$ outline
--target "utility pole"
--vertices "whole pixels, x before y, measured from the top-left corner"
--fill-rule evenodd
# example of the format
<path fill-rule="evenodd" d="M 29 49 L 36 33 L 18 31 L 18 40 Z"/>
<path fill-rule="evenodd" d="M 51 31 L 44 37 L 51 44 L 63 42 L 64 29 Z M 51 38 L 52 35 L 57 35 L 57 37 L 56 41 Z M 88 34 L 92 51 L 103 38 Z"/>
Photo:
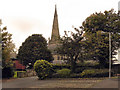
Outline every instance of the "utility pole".
<path fill-rule="evenodd" d="M 109 78 L 111 78 L 111 32 L 109 32 Z"/>

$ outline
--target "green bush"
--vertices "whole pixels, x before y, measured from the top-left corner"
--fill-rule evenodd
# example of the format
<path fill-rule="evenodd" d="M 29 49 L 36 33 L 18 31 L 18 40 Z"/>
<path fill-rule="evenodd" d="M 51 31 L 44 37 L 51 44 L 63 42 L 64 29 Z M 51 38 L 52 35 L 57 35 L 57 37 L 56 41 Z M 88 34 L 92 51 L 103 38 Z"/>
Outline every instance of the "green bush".
<path fill-rule="evenodd" d="M 51 77 L 51 76 L 53 72 L 53 68 L 52 64 L 45 60 L 37 60 L 34 64 L 34 70 L 35 70 L 38 77 L 40 77 L 38 78 L 42 80 L 43 79 L 48 78 L 46 77 Z"/>
<path fill-rule="evenodd" d="M 82 63 L 81 62 L 77 63 L 78 68 L 80 66 L 86 66 L 84 67 L 89 66 L 95 66 L 99 64 L 98 62 L 92 61 L 86 61 Z"/>
<path fill-rule="evenodd" d="M 95 74 L 95 70 L 93 69 L 89 70 L 88 68 L 88 70 L 84 70 L 81 74 L 81 77 L 91 77 Z"/>
<path fill-rule="evenodd" d="M 87 69 L 87 67 L 80 67 L 75 69 L 75 73 L 82 73 L 83 70 Z"/>
<path fill-rule="evenodd" d="M 68 64 L 53 64 L 53 69 L 61 69 L 66 68 L 70 69 L 70 65 Z"/>
<path fill-rule="evenodd" d="M 76 67 L 79 68 L 83 68 L 87 69 L 90 68 L 95 69 L 99 69 L 100 67 L 99 63 L 95 62 L 97 63 L 93 63 L 88 62 L 84 63 L 77 63 Z"/>
<path fill-rule="evenodd" d="M 107 69 L 86 69 L 88 70 L 84 70 L 81 74 L 81 77 L 88 77 L 86 78 L 91 77 L 108 77 L 109 73 L 109 70 Z M 111 72 L 111 73 L 113 77 L 113 72 Z"/>
<path fill-rule="evenodd" d="M 72 73 L 71 75 L 70 73 L 70 78 L 81 78 L 81 73 Z"/>
<path fill-rule="evenodd" d="M 71 70 L 66 68 L 60 70 L 59 71 L 58 69 L 57 74 L 60 78 L 61 77 L 65 78 L 70 76 L 70 74 Z"/>

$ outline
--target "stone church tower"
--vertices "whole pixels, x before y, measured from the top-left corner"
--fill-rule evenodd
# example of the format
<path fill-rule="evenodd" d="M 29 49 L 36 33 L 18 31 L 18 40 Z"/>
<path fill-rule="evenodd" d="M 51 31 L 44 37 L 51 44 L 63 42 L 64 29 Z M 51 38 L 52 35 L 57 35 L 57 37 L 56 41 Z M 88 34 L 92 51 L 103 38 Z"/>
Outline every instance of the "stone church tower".
<path fill-rule="evenodd" d="M 48 49 L 50 49 L 53 55 L 55 61 L 56 60 L 60 60 L 60 55 L 57 54 L 55 50 L 56 48 L 60 46 L 60 40 L 59 27 L 58 21 L 57 8 L 55 4 L 55 10 L 53 22 L 52 31 L 51 38 L 48 43 Z"/>

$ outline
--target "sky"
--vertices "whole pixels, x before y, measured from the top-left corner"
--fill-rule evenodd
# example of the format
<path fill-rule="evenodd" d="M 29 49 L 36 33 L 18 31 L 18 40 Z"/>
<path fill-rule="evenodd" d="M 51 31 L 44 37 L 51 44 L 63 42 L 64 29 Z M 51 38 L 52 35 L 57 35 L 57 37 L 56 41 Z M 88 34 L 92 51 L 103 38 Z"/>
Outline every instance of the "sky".
<path fill-rule="evenodd" d="M 57 5 L 58 20 L 59 26 L 59 30 L 61 37 L 62 35 L 63 37 L 65 29 L 67 31 L 73 31 L 75 30 L 71 27 L 73 26 L 79 28 L 82 24 L 82 23 L 87 17 L 96 12 L 104 12 L 105 10 L 109 10 L 113 8 L 116 11 L 118 11 L 118 4 L 119 0 L 0 0 L 0 19 L 2 19 L 3 26 L 7 26 L 7 28 L 8 32 L 12 34 L 13 43 L 15 43 L 17 49 L 19 49 L 19 48 L 28 36 L 30 36 L 33 34 L 41 34 L 48 40 L 49 37 L 51 37 L 52 28 L 54 13 L 55 9 L 55 5 Z"/>

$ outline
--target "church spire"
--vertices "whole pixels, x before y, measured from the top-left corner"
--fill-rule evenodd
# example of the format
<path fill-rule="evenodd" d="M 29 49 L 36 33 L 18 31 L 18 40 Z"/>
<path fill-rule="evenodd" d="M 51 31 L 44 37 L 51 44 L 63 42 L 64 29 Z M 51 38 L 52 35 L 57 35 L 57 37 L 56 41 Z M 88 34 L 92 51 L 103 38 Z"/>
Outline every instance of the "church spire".
<path fill-rule="evenodd" d="M 53 22 L 52 31 L 51 39 L 49 43 L 54 44 L 58 43 L 58 42 L 60 38 L 59 30 L 58 21 L 57 8 L 55 4 L 55 10 Z"/>

